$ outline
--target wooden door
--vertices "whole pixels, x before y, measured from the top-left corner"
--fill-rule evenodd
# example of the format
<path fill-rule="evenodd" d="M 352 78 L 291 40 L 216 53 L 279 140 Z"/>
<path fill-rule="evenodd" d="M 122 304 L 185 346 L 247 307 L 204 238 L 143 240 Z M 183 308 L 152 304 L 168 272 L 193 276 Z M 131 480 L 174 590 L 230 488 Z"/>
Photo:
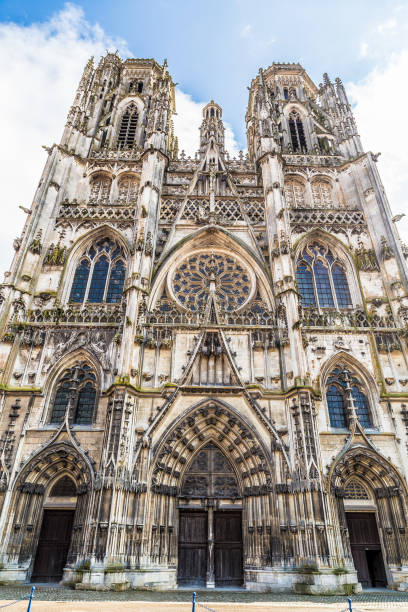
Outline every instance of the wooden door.
<path fill-rule="evenodd" d="M 377 586 L 386 586 L 386 580 L 381 547 L 375 515 L 374 513 L 364 512 L 352 512 L 346 513 L 347 523 L 349 531 L 350 543 L 355 567 L 357 571 L 358 579 L 363 588 L 369 588 Z"/>
<path fill-rule="evenodd" d="M 58 582 L 61 580 L 68 553 L 71 538 L 74 515 L 75 510 L 44 510 L 43 520 L 41 528 L 32 577 L 32 581 L 41 582 Z"/>
<path fill-rule="evenodd" d="M 205 586 L 206 582 L 207 560 L 207 512 L 189 511 L 180 510 L 179 527 L 178 585 L 192 585 Z"/>
<path fill-rule="evenodd" d="M 242 515 L 241 511 L 218 511 L 214 513 L 215 558 L 215 582 L 216 586 L 241 586 L 243 582 L 242 543 Z"/>

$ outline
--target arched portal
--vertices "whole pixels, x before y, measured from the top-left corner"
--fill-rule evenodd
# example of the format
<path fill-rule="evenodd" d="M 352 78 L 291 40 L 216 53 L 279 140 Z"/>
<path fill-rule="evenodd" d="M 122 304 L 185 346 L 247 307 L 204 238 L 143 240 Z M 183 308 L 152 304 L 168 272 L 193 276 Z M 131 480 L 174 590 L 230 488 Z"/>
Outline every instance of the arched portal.
<path fill-rule="evenodd" d="M 242 515 L 241 494 L 235 471 L 229 460 L 215 443 L 211 441 L 199 449 L 184 473 L 180 493 L 178 565 L 178 585 L 190 584 L 212 586 L 241 586 L 243 582 L 242 548 Z M 225 506 L 221 504 L 221 499 L 228 502 Z M 234 504 L 233 510 L 228 500 Z"/>
<path fill-rule="evenodd" d="M 57 582 L 62 579 L 64 568 L 77 562 L 83 551 L 83 543 L 88 507 L 88 498 L 91 487 L 92 469 L 88 459 L 82 455 L 62 431 L 61 439 L 50 444 L 32 457 L 23 467 L 16 480 L 9 514 L 9 527 L 8 531 L 11 535 L 7 545 L 6 557 L 9 563 L 16 563 L 26 571 L 26 577 L 41 582 Z"/>
<path fill-rule="evenodd" d="M 356 568 L 359 581 L 364 588 L 383 587 L 394 581 L 393 573 L 398 574 L 400 567 L 407 565 L 408 543 L 407 502 L 407 492 L 402 478 L 395 468 L 383 457 L 372 449 L 358 445 L 350 449 L 332 469 L 331 488 L 336 502 L 341 534 L 345 556 Z"/>
<path fill-rule="evenodd" d="M 63 570 L 67 560 L 71 540 L 73 524 L 77 502 L 77 486 L 71 477 L 65 475 L 58 479 L 49 489 L 44 501 L 42 523 L 31 579 L 34 582 L 58 582 L 62 578 Z"/>
<path fill-rule="evenodd" d="M 282 555 L 281 519 L 272 475 L 284 468 L 284 458 L 278 448 L 272 456 L 264 445 L 258 432 L 231 407 L 221 400 L 205 400 L 183 414 L 168 428 L 153 451 L 153 459 L 150 476 L 151 511 L 146 529 L 148 536 L 148 551 L 155 564 L 180 569 L 173 578 L 181 584 L 193 583 L 210 586 L 242 584 L 244 572 L 246 583 L 250 578 L 249 572 L 264 566 L 266 562 L 271 565 Z M 202 559 L 202 565 L 197 567 L 193 576 L 186 574 L 182 568 L 182 548 L 187 549 L 190 545 Z M 201 535 L 194 539 L 200 530 Z M 240 559 L 242 549 L 242 567 Z"/>

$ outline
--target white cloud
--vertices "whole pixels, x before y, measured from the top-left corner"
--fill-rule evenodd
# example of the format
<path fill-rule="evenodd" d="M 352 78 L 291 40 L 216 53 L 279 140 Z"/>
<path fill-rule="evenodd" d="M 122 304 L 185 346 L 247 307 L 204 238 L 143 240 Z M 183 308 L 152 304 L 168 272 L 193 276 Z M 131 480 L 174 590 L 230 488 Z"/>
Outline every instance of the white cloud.
<path fill-rule="evenodd" d="M 243 38 L 247 38 L 250 36 L 252 29 L 252 25 L 250 24 L 246 24 L 242 29 L 240 33 L 240 36 Z"/>
<path fill-rule="evenodd" d="M 398 229 L 404 242 L 408 243 L 408 212 L 407 208 L 408 188 L 408 124 L 406 120 L 405 101 L 408 95 L 408 84 L 405 76 L 408 72 L 408 47 L 392 54 L 385 65 L 377 66 L 360 82 L 348 84 L 347 89 L 352 101 L 355 105 L 354 110 L 358 128 L 362 139 L 364 149 L 382 153 L 378 163 L 379 170 L 392 210 L 394 214 L 405 212 L 407 216 L 398 225 Z"/>
<path fill-rule="evenodd" d="M 199 147 L 199 128 L 202 122 L 202 110 L 208 102 L 195 102 L 190 95 L 185 93 L 177 88 L 176 91 L 176 107 L 177 115 L 174 116 L 175 135 L 178 137 L 180 153 L 183 149 L 187 155 L 194 156 Z M 228 123 L 224 121 L 225 133 L 225 147 L 231 157 L 237 156 L 239 152 L 236 140 L 231 127 Z"/>
<path fill-rule="evenodd" d="M 98 25 L 91 25 L 85 20 L 82 8 L 67 3 L 61 11 L 45 22 L 22 26 L 12 23 L 0 23 L 0 67 L 3 94 L 0 98 L 0 132 L 2 136 L 2 214 L 3 222 L 0 227 L 0 272 L 8 269 L 12 259 L 12 240 L 21 233 L 26 215 L 17 207 L 21 204 L 29 208 L 46 159 L 46 153 L 41 149 L 41 145 L 49 145 L 60 140 L 67 114 L 84 66 L 92 54 L 97 59 L 109 49 L 125 55 L 130 54 L 123 40 L 109 38 Z"/>
<path fill-rule="evenodd" d="M 0 227 L 0 273 L 9 269 L 13 254 L 12 243 L 14 238 L 20 235 L 26 216 L 17 206 L 22 205 L 29 209 L 46 160 L 46 154 L 40 146 L 59 142 L 70 106 L 84 67 L 90 56 L 94 55 L 96 61 L 109 50 L 113 51 L 117 49 L 122 57 L 133 57 L 124 40 L 110 38 L 98 24 L 91 24 L 85 19 L 83 11 L 79 6 L 67 2 L 62 10 L 46 21 L 25 26 L 12 23 L 0 23 L 0 68 L 3 94 L 0 98 L 0 131 L 3 143 L 1 160 L 2 178 L 2 212 L 3 222 Z M 178 90 L 177 95 L 178 116 L 174 119 L 180 147 L 193 156 L 199 145 L 199 126 L 201 122 L 203 103 L 195 103 L 191 97 Z M 237 155 L 237 145 L 230 126 L 226 124 L 226 147 L 232 155 Z"/>
<path fill-rule="evenodd" d="M 363 58 L 375 59 L 379 65 L 385 65 L 392 53 L 399 52 L 407 46 L 408 28 L 408 5 L 399 5 L 394 7 L 388 19 L 383 22 L 378 24 L 366 32 L 360 44 L 360 57 Z"/>

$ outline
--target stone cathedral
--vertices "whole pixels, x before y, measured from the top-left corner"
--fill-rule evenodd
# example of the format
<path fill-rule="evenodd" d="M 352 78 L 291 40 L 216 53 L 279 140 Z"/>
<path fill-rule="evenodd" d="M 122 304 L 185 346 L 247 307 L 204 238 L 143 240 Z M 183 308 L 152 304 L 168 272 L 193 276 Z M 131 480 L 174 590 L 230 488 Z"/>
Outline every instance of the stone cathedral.
<path fill-rule="evenodd" d="M 274 63 L 251 81 L 246 119 L 248 153 L 232 158 L 225 149 L 221 106 L 212 101 L 204 107 L 196 156 L 180 154 L 172 120 L 175 109 L 174 84 L 166 66 L 151 59 L 122 59 L 109 52 L 96 66 L 91 59 L 85 67 L 59 144 L 52 146 L 21 236 L 14 241 L 15 257 L 1 287 L 0 397 L 0 581 L 62 582 L 80 589 L 104 589 L 244 586 L 248 590 L 349 593 L 364 587 L 408 588 L 408 293 L 407 248 L 401 244 L 376 166 L 376 155 L 364 151 L 342 82 L 325 76 L 318 88 L 299 64 Z"/>

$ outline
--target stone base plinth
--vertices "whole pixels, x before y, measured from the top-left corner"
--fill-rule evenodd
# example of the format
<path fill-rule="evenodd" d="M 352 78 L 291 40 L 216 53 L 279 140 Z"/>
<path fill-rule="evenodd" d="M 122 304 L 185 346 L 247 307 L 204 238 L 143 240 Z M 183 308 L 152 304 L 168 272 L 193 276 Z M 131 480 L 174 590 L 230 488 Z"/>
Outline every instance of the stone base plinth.
<path fill-rule="evenodd" d="M 309 574 L 292 571 L 266 569 L 264 570 L 247 570 L 245 573 L 245 586 L 247 590 L 261 592 L 293 592 L 301 594 L 338 594 L 342 595 L 355 593 L 361 591 L 361 585 L 358 583 L 356 571 L 352 571 L 346 574 L 335 574 L 329 570 L 325 570 L 318 573 Z"/>

